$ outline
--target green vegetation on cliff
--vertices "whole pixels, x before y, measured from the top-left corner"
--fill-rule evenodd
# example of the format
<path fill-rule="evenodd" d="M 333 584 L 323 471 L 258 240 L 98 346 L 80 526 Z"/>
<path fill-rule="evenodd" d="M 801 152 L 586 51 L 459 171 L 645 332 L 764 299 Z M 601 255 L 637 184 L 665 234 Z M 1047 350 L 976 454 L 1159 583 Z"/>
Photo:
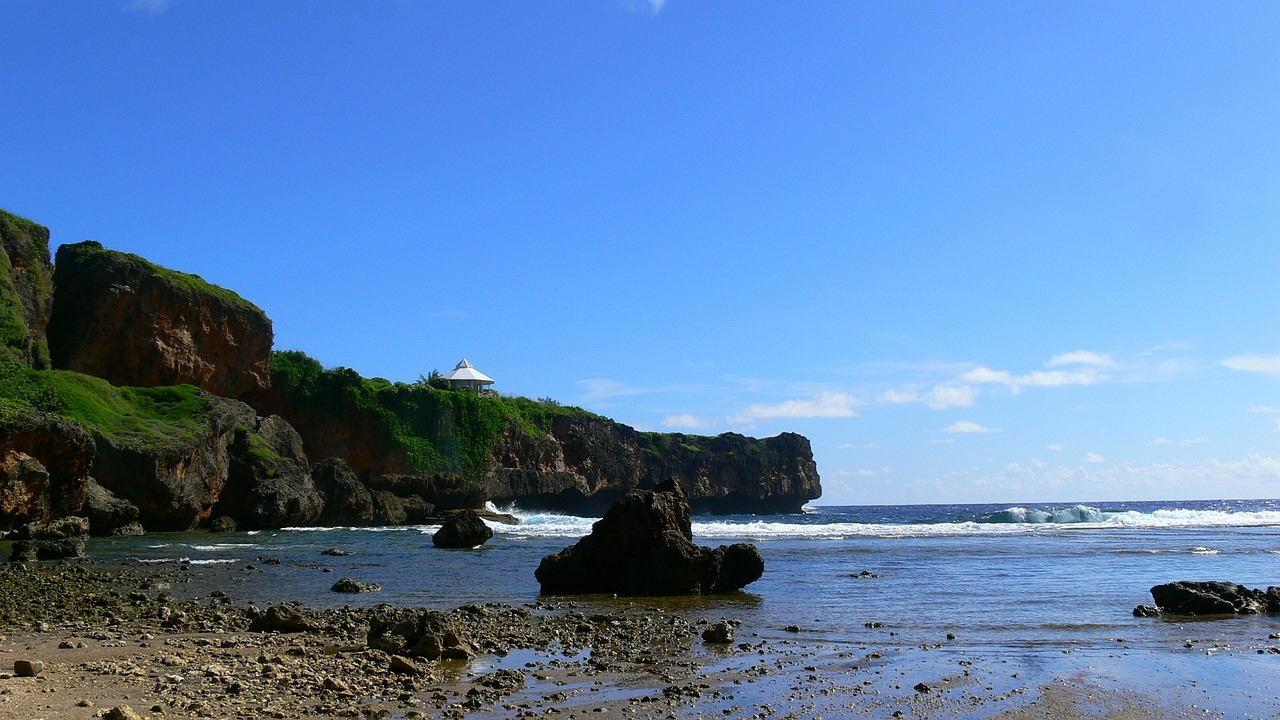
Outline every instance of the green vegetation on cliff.
<path fill-rule="evenodd" d="M 52 275 L 48 255 L 49 229 L 27 219 L 0 209 L 0 281 L 0 360 L 17 360 L 43 368 L 49 366 L 49 354 L 43 325 L 48 319 L 47 315 L 52 296 Z"/>
<path fill-rule="evenodd" d="M 108 276 L 112 265 L 122 263 L 134 266 L 143 273 L 156 276 L 176 287 L 185 289 L 196 295 L 216 297 L 232 306 L 263 314 L 261 309 L 232 290 L 207 282 L 201 276 L 170 269 L 153 263 L 139 255 L 108 249 L 98 242 L 92 240 L 63 246 L 58 253 L 87 270 L 97 270 Z"/>
<path fill-rule="evenodd" d="M 210 407 L 209 396 L 191 385 L 148 388 L 116 387 L 99 378 L 69 371 L 35 370 L 17 362 L 3 360 L 0 364 L 0 420 L 8 419 L 13 413 L 32 409 L 67 418 L 122 445 L 158 452 L 196 437 L 204 425 Z"/>
<path fill-rule="evenodd" d="M 274 388 L 288 395 L 292 405 L 312 414 L 337 419 L 353 411 L 361 416 L 353 421 L 374 427 L 390 449 L 403 451 L 414 473 L 442 472 L 461 473 L 474 478 L 485 471 L 497 437 L 512 424 L 535 436 L 546 434 L 556 416 L 588 415 L 587 411 L 550 402 L 464 390 L 449 390 L 433 387 L 430 382 L 407 383 L 365 378 L 349 368 L 326 369 L 316 360 L 299 351 L 279 351 L 272 354 L 272 375 Z"/>

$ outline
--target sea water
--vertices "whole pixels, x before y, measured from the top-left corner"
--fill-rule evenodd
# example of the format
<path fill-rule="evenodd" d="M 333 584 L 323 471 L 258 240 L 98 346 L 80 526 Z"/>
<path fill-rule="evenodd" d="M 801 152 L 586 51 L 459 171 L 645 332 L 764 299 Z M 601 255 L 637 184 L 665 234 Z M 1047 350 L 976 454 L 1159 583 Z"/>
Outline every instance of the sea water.
<path fill-rule="evenodd" d="M 699 614 L 731 616 L 769 636 L 795 625 L 810 639 L 857 643 L 877 634 L 903 644 L 936 642 L 950 634 L 978 646 L 1087 647 L 1117 643 L 1182 646 L 1190 636 L 1211 635 L 1214 642 L 1232 646 L 1255 646 L 1280 629 L 1278 617 L 1228 619 L 1189 627 L 1185 622 L 1133 617 L 1134 605 L 1152 603 L 1149 587 L 1174 580 L 1227 580 L 1253 587 L 1280 585 L 1280 500 L 1250 501 L 1095 503 L 1014 506 L 990 505 L 815 506 L 789 516 L 694 516 L 694 540 L 702 545 L 755 542 L 766 562 L 765 575 L 742 592 L 722 597 L 640 602 Z M 221 535 L 185 533 L 94 539 L 89 554 L 107 560 L 255 566 L 258 571 L 230 575 L 225 590 L 237 599 L 263 604 L 292 598 L 314 608 L 383 602 L 444 608 L 479 602 L 527 603 L 540 597 L 534 571 L 543 556 L 561 549 L 589 532 L 595 519 L 503 508 L 521 519 L 519 526 L 490 523 L 496 534 L 482 549 L 449 552 L 431 546 L 435 526 L 383 528 L 300 528 Z M 382 585 L 382 592 L 354 596 L 329 592 L 339 576 Z M 604 606 L 635 601 L 596 597 L 580 601 Z M 332 546 L 355 554 L 339 557 L 320 555 Z"/>

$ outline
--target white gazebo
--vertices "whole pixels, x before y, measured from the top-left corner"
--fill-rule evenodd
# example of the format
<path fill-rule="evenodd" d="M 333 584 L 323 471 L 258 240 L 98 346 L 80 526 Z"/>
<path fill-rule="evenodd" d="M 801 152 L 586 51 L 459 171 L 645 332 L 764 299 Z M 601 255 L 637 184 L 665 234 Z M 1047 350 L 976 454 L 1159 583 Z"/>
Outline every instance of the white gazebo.
<path fill-rule="evenodd" d="M 453 370 L 442 377 L 449 382 L 450 389 L 469 389 L 479 391 L 485 390 L 496 381 L 477 370 L 465 357 L 457 364 Z"/>

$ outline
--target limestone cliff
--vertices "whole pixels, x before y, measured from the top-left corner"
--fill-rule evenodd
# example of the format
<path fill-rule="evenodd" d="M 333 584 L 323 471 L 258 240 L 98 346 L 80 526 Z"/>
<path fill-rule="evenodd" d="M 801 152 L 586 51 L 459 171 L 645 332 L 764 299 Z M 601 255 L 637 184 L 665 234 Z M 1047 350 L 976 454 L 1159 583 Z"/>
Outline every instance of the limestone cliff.
<path fill-rule="evenodd" d="M 148 387 L 191 384 L 218 395 L 234 398 L 269 383 L 269 355 L 273 339 L 272 323 L 260 309 L 228 290 L 206 283 L 200 277 L 159 267 L 138 256 L 108 250 L 95 241 L 60 246 L 56 256 L 52 314 L 48 326 L 49 350 L 54 367 L 101 377 L 116 385 Z"/>
<path fill-rule="evenodd" d="M 45 335 L 53 300 L 52 270 L 48 245 L 50 234 L 47 228 L 0 209 L 0 243 L 3 247 L 0 257 L 0 360 L 15 360 L 39 368 L 49 367 L 49 354 Z"/>
<path fill-rule="evenodd" d="M 272 388 L 245 396 L 260 412 L 280 415 L 297 428 L 311 457 L 341 457 L 367 486 L 403 497 L 417 496 L 441 508 L 476 507 L 487 501 L 579 513 L 597 514 L 631 489 L 651 489 L 667 479 L 677 478 L 689 494 L 695 512 L 738 513 L 798 512 L 804 503 L 821 495 L 820 481 L 807 438 L 789 433 L 762 440 L 729 433 L 714 437 L 642 432 L 581 410 L 537 401 L 362 378 L 349 369 L 326 370 L 300 352 L 274 354 Z"/>

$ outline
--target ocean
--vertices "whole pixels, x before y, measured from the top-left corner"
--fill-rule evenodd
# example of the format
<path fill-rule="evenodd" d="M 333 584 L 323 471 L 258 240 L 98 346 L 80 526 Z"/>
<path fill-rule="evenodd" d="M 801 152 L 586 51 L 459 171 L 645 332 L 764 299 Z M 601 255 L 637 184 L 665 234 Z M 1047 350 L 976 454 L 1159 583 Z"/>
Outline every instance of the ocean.
<path fill-rule="evenodd" d="M 926 656 L 946 664 L 968 656 L 1009 664 L 1013 678 L 1025 673 L 1047 680 L 1103 672 L 1121 687 L 1142 686 L 1159 674 L 1161 687 L 1180 689 L 1192 705 L 1197 692 L 1229 697 L 1242 716 L 1273 717 L 1280 680 L 1279 615 L 1206 620 L 1133 617 L 1134 606 L 1151 603 L 1150 587 L 1175 580 L 1226 580 L 1252 587 L 1280 586 L 1280 500 L 1225 501 L 993 505 L 814 506 L 794 516 L 694 516 L 694 541 L 702 545 L 755 542 L 767 563 L 763 577 L 739 593 L 721 597 L 619 599 L 600 596 L 569 599 L 582 608 L 604 610 L 635 603 L 702 618 L 740 620 L 747 635 L 850 655 L 873 649 L 876 654 L 935 649 L 934 654 L 913 653 L 913 668 Z M 95 539 L 88 552 L 100 560 L 130 563 L 182 562 L 263 568 L 265 558 L 278 558 L 268 572 L 218 573 L 223 590 L 239 601 L 265 604 L 291 598 L 315 608 L 386 603 L 446 608 L 492 601 L 521 605 L 540 599 L 534 572 L 540 559 L 587 534 L 594 519 L 499 508 L 521 518 L 517 526 L 491 523 L 496 536 L 482 548 L 468 551 L 438 550 L 429 542 L 435 526 L 384 528 L 300 528 L 222 535 L 190 533 Z M 328 589 L 341 576 L 382 585 L 382 592 L 344 596 Z M 356 553 L 342 558 L 320 555 L 331 546 Z"/>

